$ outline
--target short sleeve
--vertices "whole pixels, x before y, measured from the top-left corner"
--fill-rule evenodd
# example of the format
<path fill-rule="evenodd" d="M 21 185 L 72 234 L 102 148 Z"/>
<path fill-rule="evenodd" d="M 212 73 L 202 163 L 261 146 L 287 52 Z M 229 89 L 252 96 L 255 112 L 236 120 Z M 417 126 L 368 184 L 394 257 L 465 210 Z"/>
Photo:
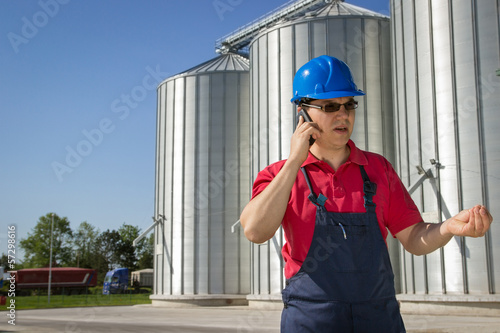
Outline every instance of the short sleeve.
<path fill-rule="evenodd" d="M 259 172 L 253 185 L 252 194 L 252 199 L 263 191 L 276 176 L 281 169 L 285 161 L 280 161 L 269 166 Z"/>

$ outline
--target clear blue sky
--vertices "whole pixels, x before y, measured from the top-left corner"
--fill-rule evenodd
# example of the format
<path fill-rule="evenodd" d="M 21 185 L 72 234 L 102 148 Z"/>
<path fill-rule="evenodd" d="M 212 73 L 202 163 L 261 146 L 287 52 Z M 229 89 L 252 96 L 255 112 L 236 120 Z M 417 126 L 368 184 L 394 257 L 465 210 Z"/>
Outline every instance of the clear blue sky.
<path fill-rule="evenodd" d="M 7 226 L 17 226 L 17 240 L 26 237 L 41 216 L 52 212 L 69 219 L 73 230 L 84 220 L 102 230 L 119 228 L 124 222 L 144 229 L 151 225 L 154 205 L 156 106 L 156 86 L 162 80 L 215 57 L 214 44 L 217 39 L 284 4 L 287 0 L 68 0 L 0 0 L 0 253 L 7 253 Z M 347 2 L 385 14 L 389 13 L 389 0 L 353 0 Z"/>

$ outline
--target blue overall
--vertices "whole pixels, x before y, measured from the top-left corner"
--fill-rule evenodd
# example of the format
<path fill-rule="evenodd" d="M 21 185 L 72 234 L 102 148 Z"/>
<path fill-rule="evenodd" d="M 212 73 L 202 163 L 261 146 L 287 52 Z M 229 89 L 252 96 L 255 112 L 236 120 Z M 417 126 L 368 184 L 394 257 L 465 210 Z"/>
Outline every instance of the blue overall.
<path fill-rule="evenodd" d="M 288 280 L 282 294 L 284 305 L 281 321 L 281 332 L 312 332 L 316 333 L 337 332 L 341 333 L 356 332 L 385 333 L 406 332 L 400 313 L 398 303 L 395 297 L 394 279 L 386 244 L 380 231 L 375 211 L 376 207 L 372 199 L 376 192 L 376 184 L 371 182 L 363 166 L 359 166 L 364 184 L 364 202 L 367 213 L 344 213 L 328 212 L 323 205 L 326 199 L 321 193 L 316 197 L 306 170 L 301 168 L 310 190 L 309 198 L 317 207 L 314 233 L 308 253 L 299 272 Z"/>

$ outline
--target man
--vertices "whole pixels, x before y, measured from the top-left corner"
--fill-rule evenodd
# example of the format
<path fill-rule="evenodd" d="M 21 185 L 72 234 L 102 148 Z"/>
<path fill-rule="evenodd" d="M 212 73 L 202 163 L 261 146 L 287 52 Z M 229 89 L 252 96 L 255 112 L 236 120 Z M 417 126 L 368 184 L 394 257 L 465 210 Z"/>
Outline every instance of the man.
<path fill-rule="evenodd" d="M 260 172 L 254 184 L 253 197 L 242 212 L 240 220 L 247 238 L 252 242 L 261 243 L 270 239 L 282 224 L 286 240 L 282 252 L 285 262 L 286 287 L 283 291 L 284 308 L 281 325 L 281 332 L 405 332 L 395 295 L 393 275 L 385 240 L 389 230 L 400 241 L 407 251 L 417 255 L 427 254 L 445 245 L 454 236 L 484 237 L 493 219 L 485 207 L 478 205 L 438 224 L 424 223 L 416 206 L 389 162 L 380 155 L 359 150 L 350 139 L 353 129 L 357 104 L 355 97 L 366 94 L 357 88 L 347 65 L 338 59 L 327 56 L 321 56 L 312 60 L 299 69 L 294 78 L 294 96 L 291 101 L 296 103 L 301 114 L 297 127 L 292 137 L 289 159 L 270 165 Z"/>

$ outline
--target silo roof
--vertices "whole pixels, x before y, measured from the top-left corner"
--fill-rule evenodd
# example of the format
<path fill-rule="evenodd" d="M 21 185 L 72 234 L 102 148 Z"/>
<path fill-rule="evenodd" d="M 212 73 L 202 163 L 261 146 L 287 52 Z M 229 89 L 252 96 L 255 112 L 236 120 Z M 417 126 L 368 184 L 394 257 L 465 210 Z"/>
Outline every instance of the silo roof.
<path fill-rule="evenodd" d="M 221 72 L 244 71 L 249 71 L 250 66 L 249 61 L 247 58 L 239 54 L 233 53 L 227 53 L 216 57 L 203 63 L 189 69 L 166 79 L 160 85 L 164 82 L 178 77 L 192 75 L 214 72 Z"/>
<path fill-rule="evenodd" d="M 229 71 L 249 71 L 249 60 L 241 55 L 233 53 L 227 53 L 219 56 L 194 67 L 177 75 L 189 75 L 208 72 Z"/>
<path fill-rule="evenodd" d="M 347 3 L 343 2 L 335 2 L 335 1 L 328 6 L 318 9 L 317 11 L 306 14 L 306 15 L 319 16 L 319 17 L 326 16 L 369 16 L 381 18 L 389 18 L 389 16 L 384 15 L 364 8 Z"/>

